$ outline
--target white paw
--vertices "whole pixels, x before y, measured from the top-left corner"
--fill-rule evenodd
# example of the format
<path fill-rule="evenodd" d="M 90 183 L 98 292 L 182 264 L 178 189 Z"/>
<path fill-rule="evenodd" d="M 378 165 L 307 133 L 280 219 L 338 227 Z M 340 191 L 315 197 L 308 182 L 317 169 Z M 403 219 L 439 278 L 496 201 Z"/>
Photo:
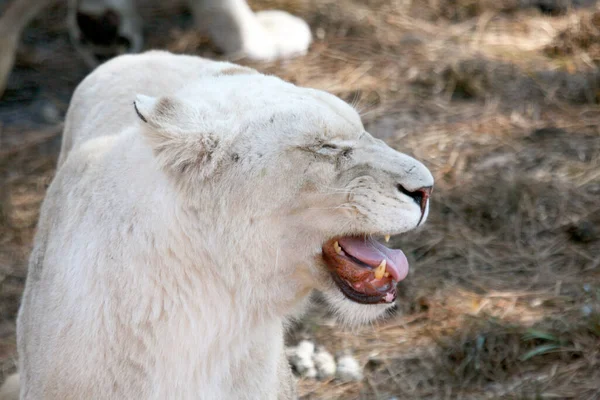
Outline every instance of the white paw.
<path fill-rule="evenodd" d="M 245 0 L 215 1 L 207 1 L 189 0 L 197 28 L 211 37 L 213 43 L 230 57 L 234 58 L 241 57 L 264 61 L 290 57 L 305 54 L 312 40 L 310 28 L 305 21 L 286 12 L 274 10 L 264 11 L 254 13 L 247 4 Z"/>
<path fill-rule="evenodd" d="M 256 12 L 256 17 L 261 27 L 265 30 L 269 40 L 264 42 L 245 41 L 245 52 L 247 57 L 255 59 L 262 59 L 289 58 L 295 56 L 304 55 L 307 51 L 312 40 L 311 30 L 305 21 L 286 12 L 275 10 Z"/>

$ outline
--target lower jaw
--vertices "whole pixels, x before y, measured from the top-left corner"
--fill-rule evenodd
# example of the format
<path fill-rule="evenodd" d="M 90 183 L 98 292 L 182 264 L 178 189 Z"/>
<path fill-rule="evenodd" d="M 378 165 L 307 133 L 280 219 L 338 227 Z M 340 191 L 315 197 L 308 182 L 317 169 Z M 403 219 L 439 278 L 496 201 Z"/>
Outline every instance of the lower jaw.
<path fill-rule="evenodd" d="M 346 298 L 357 303 L 362 304 L 392 304 L 396 298 L 396 289 L 394 288 L 389 291 L 376 295 L 371 295 L 358 292 L 352 288 L 336 274 L 332 273 L 331 275 L 338 288 Z M 389 295 L 393 296 L 390 300 Z"/>

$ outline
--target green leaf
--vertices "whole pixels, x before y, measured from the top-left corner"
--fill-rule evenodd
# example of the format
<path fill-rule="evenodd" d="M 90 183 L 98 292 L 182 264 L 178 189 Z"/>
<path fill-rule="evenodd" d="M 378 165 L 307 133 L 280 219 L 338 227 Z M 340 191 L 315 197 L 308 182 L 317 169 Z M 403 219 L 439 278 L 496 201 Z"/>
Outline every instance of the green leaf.
<path fill-rule="evenodd" d="M 561 346 L 557 344 L 545 344 L 547 345 L 542 345 L 535 348 L 529 351 L 520 357 L 521 362 L 522 361 L 526 361 L 536 356 L 544 354 L 560 349 Z"/>
<path fill-rule="evenodd" d="M 523 336 L 523 340 L 529 341 L 530 340 L 544 340 L 552 342 L 558 342 L 559 340 L 558 338 L 550 333 L 533 329 L 529 329 Z"/>

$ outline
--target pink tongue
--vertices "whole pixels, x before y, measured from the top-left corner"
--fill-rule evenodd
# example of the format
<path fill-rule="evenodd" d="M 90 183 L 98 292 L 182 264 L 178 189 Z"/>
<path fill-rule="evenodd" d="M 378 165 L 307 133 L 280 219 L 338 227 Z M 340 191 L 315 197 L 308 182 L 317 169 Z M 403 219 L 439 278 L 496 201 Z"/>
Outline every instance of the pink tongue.
<path fill-rule="evenodd" d="M 408 262 L 404 253 L 400 250 L 390 249 L 380 243 L 370 239 L 354 237 L 343 237 L 338 240 L 339 244 L 346 253 L 368 265 L 374 268 L 380 265 L 381 261 L 385 259 L 387 264 L 386 268 L 394 280 L 398 282 L 404 279 L 408 273 Z"/>

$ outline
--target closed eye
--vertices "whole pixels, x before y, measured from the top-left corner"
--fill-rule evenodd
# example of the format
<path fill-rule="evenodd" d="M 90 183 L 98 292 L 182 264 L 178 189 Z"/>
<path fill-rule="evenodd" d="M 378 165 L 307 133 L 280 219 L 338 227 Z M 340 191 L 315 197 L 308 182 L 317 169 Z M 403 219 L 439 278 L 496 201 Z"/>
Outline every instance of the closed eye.
<path fill-rule="evenodd" d="M 335 156 L 341 155 L 345 157 L 349 156 L 352 151 L 352 147 L 346 142 L 341 145 L 341 146 L 336 144 L 320 142 L 311 146 L 305 147 L 304 149 L 321 155 L 330 157 Z"/>

